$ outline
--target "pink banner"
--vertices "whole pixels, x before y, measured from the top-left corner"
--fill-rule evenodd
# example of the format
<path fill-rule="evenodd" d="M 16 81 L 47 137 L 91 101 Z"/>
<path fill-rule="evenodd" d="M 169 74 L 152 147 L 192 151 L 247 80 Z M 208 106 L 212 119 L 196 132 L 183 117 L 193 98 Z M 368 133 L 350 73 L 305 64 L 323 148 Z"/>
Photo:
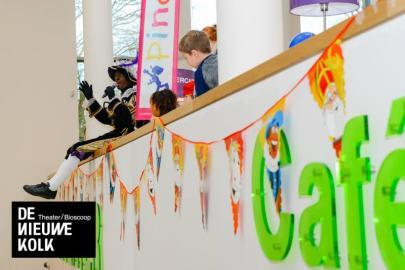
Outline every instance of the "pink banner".
<path fill-rule="evenodd" d="M 165 89 L 170 89 L 177 93 L 177 82 L 178 42 L 179 16 L 180 0 L 142 0 L 141 7 L 141 23 L 139 43 L 139 54 L 137 78 L 138 77 L 136 111 L 136 119 L 141 120 L 149 120 L 151 115 L 149 101 L 150 96 L 155 92 Z"/>

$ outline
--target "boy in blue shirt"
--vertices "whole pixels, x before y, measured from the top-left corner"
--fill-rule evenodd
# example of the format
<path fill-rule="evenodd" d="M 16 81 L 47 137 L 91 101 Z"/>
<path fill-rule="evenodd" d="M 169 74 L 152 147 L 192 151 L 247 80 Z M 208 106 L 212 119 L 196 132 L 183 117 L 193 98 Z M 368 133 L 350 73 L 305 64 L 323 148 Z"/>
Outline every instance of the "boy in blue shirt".
<path fill-rule="evenodd" d="M 199 96 L 218 85 L 218 67 L 217 54 L 211 54 L 211 49 L 209 39 L 206 33 L 199 31 L 195 30 L 191 30 L 180 40 L 179 49 L 183 56 L 191 67 L 196 68 L 194 75 L 195 89 L 195 95 Z"/>

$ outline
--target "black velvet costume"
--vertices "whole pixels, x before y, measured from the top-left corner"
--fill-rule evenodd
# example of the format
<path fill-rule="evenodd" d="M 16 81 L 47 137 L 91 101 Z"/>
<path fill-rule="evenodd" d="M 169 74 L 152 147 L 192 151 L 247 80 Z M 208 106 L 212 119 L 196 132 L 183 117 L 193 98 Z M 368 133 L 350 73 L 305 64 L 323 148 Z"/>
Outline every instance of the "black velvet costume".
<path fill-rule="evenodd" d="M 136 95 L 135 86 L 125 89 L 121 94 L 121 99 L 115 98 L 109 103 L 105 101 L 102 107 L 95 99 L 90 100 L 87 109 L 89 112 L 90 117 L 94 117 L 101 123 L 112 126 L 113 130 L 98 137 L 80 142 L 76 143 L 69 148 L 65 157 L 65 160 L 70 155 L 76 156 L 81 160 L 87 159 L 93 154 L 90 152 L 85 152 L 77 151 L 77 147 L 97 141 L 120 137 L 134 131 L 134 127 L 139 128 L 149 122 L 147 121 L 135 121 L 134 117 L 135 113 L 135 105 Z"/>

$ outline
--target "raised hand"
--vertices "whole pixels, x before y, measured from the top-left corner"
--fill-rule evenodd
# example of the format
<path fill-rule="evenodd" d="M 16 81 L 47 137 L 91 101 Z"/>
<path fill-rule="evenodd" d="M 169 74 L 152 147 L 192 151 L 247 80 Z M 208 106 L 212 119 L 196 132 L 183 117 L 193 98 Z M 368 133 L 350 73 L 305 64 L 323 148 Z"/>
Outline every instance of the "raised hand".
<path fill-rule="evenodd" d="M 92 85 L 88 85 L 90 84 L 86 81 L 82 81 L 79 86 L 79 89 L 83 94 L 87 100 L 89 100 L 93 98 L 93 92 Z"/>

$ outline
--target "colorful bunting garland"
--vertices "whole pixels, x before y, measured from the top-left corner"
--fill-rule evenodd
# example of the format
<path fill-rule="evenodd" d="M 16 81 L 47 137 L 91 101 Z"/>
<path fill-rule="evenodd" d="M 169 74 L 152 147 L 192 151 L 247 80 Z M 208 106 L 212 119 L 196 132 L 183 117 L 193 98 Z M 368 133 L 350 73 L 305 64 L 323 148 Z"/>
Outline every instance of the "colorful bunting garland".
<path fill-rule="evenodd" d="M 154 214 L 156 215 L 156 180 L 154 172 L 152 148 L 150 146 L 149 150 L 148 159 L 145 167 L 141 175 L 141 182 L 146 181 L 148 194 L 153 207 Z"/>
<path fill-rule="evenodd" d="M 282 99 L 279 103 L 265 114 L 262 119 L 263 123 L 263 126 L 259 135 L 261 139 L 263 147 L 263 153 L 266 167 L 266 171 L 272 192 L 278 214 L 281 212 L 281 187 L 282 183 L 281 160 L 281 150 L 280 146 L 281 142 L 281 130 L 284 122 L 285 100 L 286 99 Z"/>
<path fill-rule="evenodd" d="M 100 164 L 100 165 L 95 174 L 96 176 L 96 184 L 95 201 L 99 201 L 98 202 L 100 205 L 101 209 L 103 209 L 104 195 L 103 196 L 104 190 L 103 182 L 104 178 L 104 158 Z"/>
<path fill-rule="evenodd" d="M 118 174 L 116 168 L 116 164 L 114 155 L 112 151 L 108 151 L 110 152 L 107 152 L 105 156 L 106 156 L 108 173 L 109 183 L 109 193 L 110 203 L 112 203 L 113 202 L 115 189 L 116 181 Z"/>
<path fill-rule="evenodd" d="M 138 250 L 140 250 L 140 189 L 141 189 L 140 185 L 136 187 L 133 192 L 134 207 L 135 213 L 135 224 L 136 228 L 137 242 Z"/>
<path fill-rule="evenodd" d="M 232 209 L 234 234 L 236 235 L 238 230 L 239 222 L 240 202 L 242 183 L 243 168 L 244 156 L 244 141 L 240 132 L 239 132 L 224 139 L 225 145 L 229 160 L 230 178 L 231 195 L 230 196 L 231 205 Z"/>
<path fill-rule="evenodd" d="M 104 158 L 102 158 L 100 163 L 97 167 L 92 173 L 88 174 L 82 171 L 80 167 L 75 170 L 70 176 L 68 181 L 67 181 L 59 187 L 58 194 L 58 198 L 63 201 L 88 201 L 92 200 L 96 201 L 101 205 L 103 204 L 102 195 L 103 191 L 102 186 L 103 178 Z"/>
<path fill-rule="evenodd" d="M 202 221 L 203 229 L 207 230 L 207 226 L 208 204 L 208 181 L 207 177 L 208 157 L 209 148 L 208 144 L 199 143 L 194 145 L 195 149 L 196 156 L 199 169 L 200 179 L 200 186 L 199 184 L 201 211 L 202 217 Z"/>
<path fill-rule="evenodd" d="M 152 204 L 154 213 L 156 216 L 156 188 L 159 175 L 165 135 L 165 129 L 172 135 L 172 157 L 175 169 L 174 190 L 174 212 L 180 212 L 185 156 L 185 142 L 190 143 L 194 145 L 200 176 L 200 196 L 201 212 L 203 229 L 207 231 L 208 203 L 208 186 L 209 146 L 222 140 L 224 141 L 229 160 L 230 180 L 230 199 L 232 208 L 233 224 L 233 231 L 236 236 L 239 227 L 241 195 L 243 180 L 244 145 L 243 132 L 257 123 L 262 122 L 262 127 L 259 134 L 263 148 L 263 156 L 266 166 L 266 171 L 276 208 L 279 213 L 282 208 L 282 176 L 281 169 L 288 159 L 283 140 L 284 136 L 283 129 L 285 106 L 286 99 L 306 77 L 308 77 L 312 94 L 319 107 L 322 109 L 326 126 L 338 158 L 340 154 L 341 142 L 341 133 L 346 102 L 344 84 L 344 57 L 340 46 L 342 37 L 353 21 L 352 19 L 304 76 L 278 101 L 264 114 L 248 125 L 223 139 L 206 142 L 198 142 L 189 140 L 174 132 L 167 127 L 160 118 L 154 119 L 157 142 L 155 147 L 156 161 L 156 168 L 154 168 L 153 158 L 152 141 L 154 133 L 152 131 L 149 143 L 149 150 L 146 164 L 141 174 L 139 183 L 130 193 L 126 188 L 117 171 L 117 164 L 110 144 L 108 150 L 97 169 L 92 174 L 85 174 L 80 168 L 71 174 L 69 181 L 59 188 L 59 200 L 96 200 L 102 208 L 103 202 L 104 161 L 107 162 L 107 172 L 109 183 L 109 195 L 110 203 L 113 202 L 117 178 L 120 184 L 121 218 L 120 240 L 124 240 L 127 202 L 128 194 L 132 195 L 134 200 L 135 222 L 138 249 L 140 249 L 140 193 L 142 182 L 146 181 L 148 195 Z M 337 111 L 339 115 L 331 113 L 331 109 Z"/>
<path fill-rule="evenodd" d="M 174 165 L 175 170 L 174 189 L 174 212 L 176 212 L 180 213 L 181 200 L 182 190 L 182 185 L 184 173 L 185 150 L 185 143 L 182 139 L 182 138 L 173 134 L 172 137 L 172 157 Z"/>
<path fill-rule="evenodd" d="M 317 104 L 322 110 L 323 119 L 327 129 L 329 137 L 332 142 L 336 155 L 339 159 L 341 150 L 341 140 L 343 133 L 343 129 L 345 125 L 345 112 L 346 102 L 345 98 L 344 63 L 344 59 L 341 45 L 341 40 L 337 39 L 325 52 L 308 73 L 308 77 L 310 85 L 311 92 Z"/>
<path fill-rule="evenodd" d="M 156 127 L 155 129 L 157 141 L 155 149 L 156 153 L 156 179 L 158 182 L 159 178 L 159 175 L 160 171 L 161 161 L 163 149 L 165 135 L 165 131 L 161 121 L 157 121 Z"/>
<path fill-rule="evenodd" d="M 126 213 L 127 205 L 127 195 L 128 193 L 125 187 L 120 180 L 120 193 L 121 211 L 121 225 L 120 240 L 124 240 L 125 230 Z"/>

